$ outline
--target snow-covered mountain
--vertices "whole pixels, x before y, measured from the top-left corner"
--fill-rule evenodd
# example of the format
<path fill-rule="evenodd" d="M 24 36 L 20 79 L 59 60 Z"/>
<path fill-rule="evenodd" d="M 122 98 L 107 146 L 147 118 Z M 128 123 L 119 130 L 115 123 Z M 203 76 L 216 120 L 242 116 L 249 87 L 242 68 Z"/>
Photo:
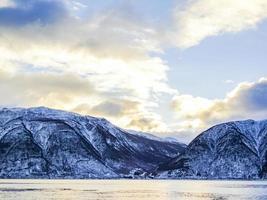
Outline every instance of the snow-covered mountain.
<path fill-rule="evenodd" d="M 258 121 L 248 120 L 246 121 L 241 121 L 226 123 L 215 126 L 204 132 L 191 142 L 183 153 L 171 161 L 161 165 L 156 172 L 158 177 L 163 178 L 179 178 L 208 179 L 267 179 L 267 121 Z"/>
<path fill-rule="evenodd" d="M 177 155 L 184 150 L 184 146 L 178 143 L 165 141 L 130 133 L 113 125 L 105 119 L 96 118 L 88 116 L 82 116 L 77 114 L 40 107 L 41 108 L 19 109 L 21 108 L 10 109 L 4 108 L 0 109 L 0 178 L 119 178 L 132 176 L 141 177 L 146 173 L 155 168 L 161 163 L 166 162 Z"/>
<path fill-rule="evenodd" d="M 201 134 L 187 146 L 174 140 L 164 139 L 138 132 L 124 130 L 115 126 L 106 120 L 67 112 L 40 107 L 36 108 L 24 109 L 17 108 L 11 109 L 4 108 L 0 109 L 0 178 L 122 178 L 126 177 L 143 178 L 149 173 L 150 177 L 184 179 L 182 178 L 205 179 L 267 179 L 267 121 L 256 121 L 250 120 L 225 123 L 213 127 Z"/>

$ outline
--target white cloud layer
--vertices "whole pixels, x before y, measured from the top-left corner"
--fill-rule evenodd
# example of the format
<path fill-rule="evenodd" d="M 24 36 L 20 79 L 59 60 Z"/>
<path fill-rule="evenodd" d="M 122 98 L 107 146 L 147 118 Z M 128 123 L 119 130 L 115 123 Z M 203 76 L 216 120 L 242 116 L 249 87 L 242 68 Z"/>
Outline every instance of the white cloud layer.
<path fill-rule="evenodd" d="M 2 7 L 6 8 L 4 7 L 9 7 L 14 6 L 14 3 L 12 1 L 8 0 L 1 0 L 0 3 L 0 9 Z"/>
<path fill-rule="evenodd" d="M 172 35 L 176 40 L 177 47 L 186 48 L 194 46 L 198 44 L 207 37 L 219 35 L 225 33 L 234 33 L 245 30 L 249 29 L 254 28 L 267 17 L 267 0 L 189 0 L 185 6 L 180 6 L 176 8 L 175 12 L 176 28 L 176 32 Z"/>

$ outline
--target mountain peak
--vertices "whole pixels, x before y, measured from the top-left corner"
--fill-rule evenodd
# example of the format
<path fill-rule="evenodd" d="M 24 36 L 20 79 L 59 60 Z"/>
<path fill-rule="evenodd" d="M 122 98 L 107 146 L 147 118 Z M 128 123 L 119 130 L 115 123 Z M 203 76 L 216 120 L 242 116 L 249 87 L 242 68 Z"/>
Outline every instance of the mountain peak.
<path fill-rule="evenodd" d="M 160 166 L 158 170 L 159 176 L 163 176 L 179 178 L 212 179 L 250 179 L 267 178 L 267 120 L 260 121 L 246 120 L 244 121 L 238 121 L 225 123 L 214 126 L 201 134 L 190 143 L 183 153 L 178 156 L 174 159 Z"/>

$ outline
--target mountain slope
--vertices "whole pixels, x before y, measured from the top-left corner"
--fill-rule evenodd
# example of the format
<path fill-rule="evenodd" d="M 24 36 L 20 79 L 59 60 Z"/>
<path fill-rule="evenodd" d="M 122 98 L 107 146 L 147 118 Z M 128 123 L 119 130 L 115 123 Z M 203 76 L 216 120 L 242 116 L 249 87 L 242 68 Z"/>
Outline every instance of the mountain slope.
<path fill-rule="evenodd" d="M 213 127 L 200 135 L 189 144 L 184 153 L 173 159 L 169 162 L 160 165 L 157 171 L 159 177 L 164 178 L 170 178 L 219 179 L 252 179 L 267 178 L 267 121 L 258 121 L 248 120 L 246 121 L 240 121 L 221 124 Z"/>
<path fill-rule="evenodd" d="M 174 157 L 185 149 L 180 144 L 155 140 L 140 136 L 131 134 L 113 125 L 106 120 L 87 116 L 81 116 L 77 114 L 45 108 L 19 109 L 7 109 L 5 108 L 0 110 L 0 177 L 3 178 L 118 178 L 128 176 L 135 172 L 138 175 L 147 172 L 156 167 L 159 163 L 168 161 L 170 158 Z"/>

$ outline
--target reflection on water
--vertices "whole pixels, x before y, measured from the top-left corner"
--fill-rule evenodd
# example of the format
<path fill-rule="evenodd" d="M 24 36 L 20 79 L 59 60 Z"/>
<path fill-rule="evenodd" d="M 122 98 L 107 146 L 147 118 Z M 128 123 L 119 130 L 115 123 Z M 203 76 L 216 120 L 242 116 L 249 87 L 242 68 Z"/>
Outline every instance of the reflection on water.
<path fill-rule="evenodd" d="M 267 199 L 267 182 L 261 181 L 253 181 L 249 182 L 241 181 L 190 181 L 162 180 L 158 181 L 122 180 L 72 180 L 0 180 L 0 200 L 11 199 L 24 199 L 28 200 L 45 199 L 52 199 L 77 200 L 81 199 L 118 200 L 165 200 L 184 199 L 189 200 L 200 199 L 217 200 L 240 199 L 250 199 L 263 200 Z"/>

